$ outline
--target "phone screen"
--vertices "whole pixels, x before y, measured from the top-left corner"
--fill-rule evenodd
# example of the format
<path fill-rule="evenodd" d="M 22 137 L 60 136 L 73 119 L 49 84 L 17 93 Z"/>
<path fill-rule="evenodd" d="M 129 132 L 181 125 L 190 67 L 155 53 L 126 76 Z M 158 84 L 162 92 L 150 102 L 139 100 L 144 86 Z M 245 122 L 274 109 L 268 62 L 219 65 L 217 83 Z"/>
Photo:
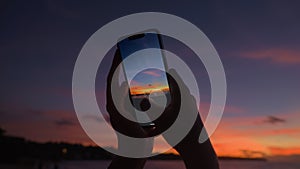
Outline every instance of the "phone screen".
<path fill-rule="evenodd" d="M 154 32 L 148 32 L 131 36 L 123 40 L 118 43 L 118 47 L 120 51 L 123 62 L 122 61 L 125 74 L 128 84 L 130 88 L 130 95 L 133 106 L 139 110 L 140 110 L 140 104 L 143 99 L 148 98 L 151 93 L 152 96 L 159 97 L 163 94 L 167 97 L 167 105 L 170 99 L 169 92 L 169 87 L 168 80 L 166 75 L 163 54 L 160 50 L 149 50 L 146 54 L 140 55 L 133 55 L 127 59 L 126 58 L 135 52 L 143 49 L 152 48 L 162 49 L 162 43 L 160 38 L 158 34 Z"/>

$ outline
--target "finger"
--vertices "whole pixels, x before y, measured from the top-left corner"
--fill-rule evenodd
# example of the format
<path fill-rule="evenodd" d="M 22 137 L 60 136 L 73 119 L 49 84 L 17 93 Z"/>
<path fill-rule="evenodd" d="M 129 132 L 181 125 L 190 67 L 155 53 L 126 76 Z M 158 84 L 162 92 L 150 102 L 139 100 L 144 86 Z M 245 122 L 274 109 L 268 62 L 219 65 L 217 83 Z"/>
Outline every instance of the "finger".
<path fill-rule="evenodd" d="M 175 69 L 170 69 L 168 72 L 172 77 L 175 82 L 176 82 L 179 88 L 180 85 L 180 89 L 179 90 L 181 89 L 186 92 L 189 93 L 190 93 L 188 88 L 187 86 L 182 79 Z"/>
<path fill-rule="evenodd" d="M 190 93 L 190 91 L 188 87 L 184 82 L 175 69 L 170 69 L 168 72 L 170 73 L 172 77 L 175 82 L 173 85 L 174 87 L 174 84 L 177 84 L 177 88 L 175 85 L 176 92 L 180 93 L 182 95 L 181 98 L 185 99 L 181 101 L 185 101 L 184 103 L 193 107 L 197 106 L 196 100 L 194 96 Z M 178 97 L 177 95 L 176 97 Z M 175 99 L 176 101 L 176 98 Z"/>
<path fill-rule="evenodd" d="M 167 74 L 168 79 L 169 83 L 169 86 L 171 98 L 171 101 L 168 107 L 173 107 L 177 105 L 180 105 L 181 101 L 181 92 L 177 82 L 173 77 L 173 76 L 168 73 Z"/>
<path fill-rule="evenodd" d="M 123 82 L 118 90 L 118 94 L 115 97 L 114 102 L 115 100 L 114 105 L 116 105 L 116 107 L 115 111 L 110 112 L 110 115 L 111 123 L 114 129 L 128 136 L 141 138 L 146 137 L 145 131 L 143 131 L 143 130 L 139 124 L 128 119 L 134 119 L 133 111 L 128 108 L 128 105 L 132 103 L 129 102 L 129 90 L 127 82 Z"/>
<path fill-rule="evenodd" d="M 117 74 L 115 76 L 117 80 L 114 80 L 112 79 L 114 74 L 118 66 L 121 62 L 120 60 L 121 60 L 119 51 L 118 49 L 115 53 L 112 63 L 112 65 L 108 74 L 107 78 L 106 95 L 106 99 L 107 103 L 106 107 L 108 112 L 109 110 L 114 111 L 116 109 L 113 103 L 113 100 L 111 90 L 113 89 L 117 89 L 119 88 L 118 83 L 119 83 L 118 78 L 119 72 L 116 72 Z"/>
<path fill-rule="evenodd" d="M 174 90 L 172 91 L 176 92 L 180 91 L 178 82 L 176 81 L 176 77 L 175 79 L 173 75 L 168 73 L 167 75 L 168 77 L 169 83 L 171 90 Z"/>
<path fill-rule="evenodd" d="M 117 68 L 122 61 L 121 58 L 120 53 L 121 52 L 117 49 L 114 56 L 110 70 L 108 74 L 107 81 L 108 84 L 110 84 L 113 76 Z"/>
<path fill-rule="evenodd" d="M 130 101 L 129 87 L 127 83 L 125 82 L 124 81 L 121 85 L 120 90 L 121 88 L 120 92 L 119 99 L 118 99 L 120 103 L 120 107 L 122 108 L 122 111 L 129 112 L 134 112 L 134 110 Z"/>

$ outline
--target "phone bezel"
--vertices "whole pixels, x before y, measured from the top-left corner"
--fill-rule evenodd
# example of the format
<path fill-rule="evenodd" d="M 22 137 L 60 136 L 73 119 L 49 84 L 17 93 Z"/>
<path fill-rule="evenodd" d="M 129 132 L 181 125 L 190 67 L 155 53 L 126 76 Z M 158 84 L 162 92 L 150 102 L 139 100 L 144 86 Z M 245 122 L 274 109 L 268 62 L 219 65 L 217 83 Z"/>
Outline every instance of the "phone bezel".
<path fill-rule="evenodd" d="M 154 29 L 149 29 L 147 30 L 124 36 L 118 39 L 117 47 L 120 52 L 121 61 L 122 59 L 123 61 L 122 53 L 120 49 L 119 43 L 124 40 L 129 38 L 135 35 L 141 34 L 150 33 L 156 34 L 158 38 L 159 44 L 160 49 L 164 49 L 162 38 L 158 30 Z M 161 51 L 161 55 L 163 63 L 164 68 L 165 70 L 164 70 L 166 74 L 167 82 L 169 89 L 170 94 L 172 92 L 170 87 L 169 78 L 166 72 L 167 72 L 166 70 L 168 70 L 168 67 L 166 63 L 166 59 L 163 51 Z M 151 127 L 156 125 L 152 122 L 148 122 L 150 123 L 139 123 L 141 126 L 146 127 Z M 123 70 L 126 81 L 128 84 L 128 80 L 126 72 L 125 67 L 122 62 L 122 64 Z M 129 89 L 129 97 L 132 104 L 132 97 L 130 89 L 130 86 Z M 171 100 L 171 94 L 169 99 Z"/>

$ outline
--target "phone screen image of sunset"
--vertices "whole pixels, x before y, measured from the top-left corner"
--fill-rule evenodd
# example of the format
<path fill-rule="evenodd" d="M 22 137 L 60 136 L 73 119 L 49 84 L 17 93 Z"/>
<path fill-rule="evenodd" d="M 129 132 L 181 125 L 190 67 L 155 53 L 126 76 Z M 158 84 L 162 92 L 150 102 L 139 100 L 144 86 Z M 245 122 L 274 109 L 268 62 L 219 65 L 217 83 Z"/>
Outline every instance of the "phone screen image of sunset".
<path fill-rule="evenodd" d="M 144 95 L 148 95 L 152 93 L 159 93 L 163 92 L 165 93 L 169 92 L 169 87 L 167 81 L 166 73 L 160 70 L 156 69 L 147 69 L 139 73 L 131 80 L 130 85 L 130 93 L 133 97 L 136 96 Z"/>
<path fill-rule="evenodd" d="M 130 89 L 131 98 L 134 106 L 138 109 L 142 99 L 147 98 L 151 95 L 157 97 L 162 97 L 166 96 L 168 102 L 170 97 L 169 91 L 169 87 L 165 70 L 165 66 L 162 53 L 159 49 L 161 48 L 159 36 L 155 33 L 146 33 L 142 34 L 135 35 L 135 38 L 127 38 L 119 42 L 119 47 L 123 61 L 123 69 L 129 85 Z M 140 54 L 134 54 L 134 53 L 144 49 L 150 49 Z M 151 50 L 150 48 L 155 49 Z"/>
<path fill-rule="evenodd" d="M 157 69 L 147 69 L 143 71 L 142 71 L 135 76 L 134 79 L 131 80 L 130 85 L 130 91 L 132 104 L 138 109 L 141 109 L 141 102 L 144 98 L 149 99 L 149 95 L 156 97 L 156 99 L 163 99 L 163 97 L 167 97 L 167 104 L 169 103 L 170 99 L 169 87 L 168 84 L 166 74 L 165 72 Z"/>

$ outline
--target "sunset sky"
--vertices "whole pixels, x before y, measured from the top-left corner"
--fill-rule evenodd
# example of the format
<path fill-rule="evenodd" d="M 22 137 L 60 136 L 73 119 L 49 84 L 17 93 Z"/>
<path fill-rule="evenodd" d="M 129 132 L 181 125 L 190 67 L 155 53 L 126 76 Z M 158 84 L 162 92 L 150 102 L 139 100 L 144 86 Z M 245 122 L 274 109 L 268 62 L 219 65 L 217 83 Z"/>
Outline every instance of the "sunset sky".
<path fill-rule="evenodd" d="M 227 101 L 225 111 L 220 124 L 211 139 L 218 155 L 223 156 L 256 157 L 271 157 L 275 159 L 300 159 L 300 13 L 299 9 L 300 3 L 295 1 L 263 1 L 207 3 L 168 2 L 156 1 L 150 1 L 120 4 L 112 1 L 81 4 L 77 2 L 69 1 L 64 2 L 45 0 L 36 2 L 18 1 L 0 1 L 0 9 L 0 71 L 1 83 L 0 94 L 0 127 L 6 130 L 8 135 L 20 136 L 30 140 L 43 142 L 50 141 L 65 141 L 73 143 L 93 144 L 81 127 L 76 117 L 72 100 L 72 75 L 75 62 L 82 47 L 89 37 L 102 26 L 111 21 L 125 15 L 138 12 L 151 11 L 163 12 L 173 14 L 188 20 L 200 28 L 212 42 L 219 54 L 224 66 L 227 80 Z M 210 86 L 207 74 L 201 62 L 194 60 L 195 56 L 189 49 L 182 44 L 171 39 L 165 38 L 164 43 L 165 48 L 177 54 L 188 64 L 197 78 L 201 98 L 200 111 L 204 120 L 210 103 Z M 100 103 L 105 102 L 105 81 L 111 62 L 112 57 L 107 57 L 100 66 L 96 83 L 97 88 L 96 92 Z M 99 128 L 99 136 L 110 138 L 110 134 L 102 133 Z M 114 48 L 110 52 L 108 56 L 112 55 Z"/>

